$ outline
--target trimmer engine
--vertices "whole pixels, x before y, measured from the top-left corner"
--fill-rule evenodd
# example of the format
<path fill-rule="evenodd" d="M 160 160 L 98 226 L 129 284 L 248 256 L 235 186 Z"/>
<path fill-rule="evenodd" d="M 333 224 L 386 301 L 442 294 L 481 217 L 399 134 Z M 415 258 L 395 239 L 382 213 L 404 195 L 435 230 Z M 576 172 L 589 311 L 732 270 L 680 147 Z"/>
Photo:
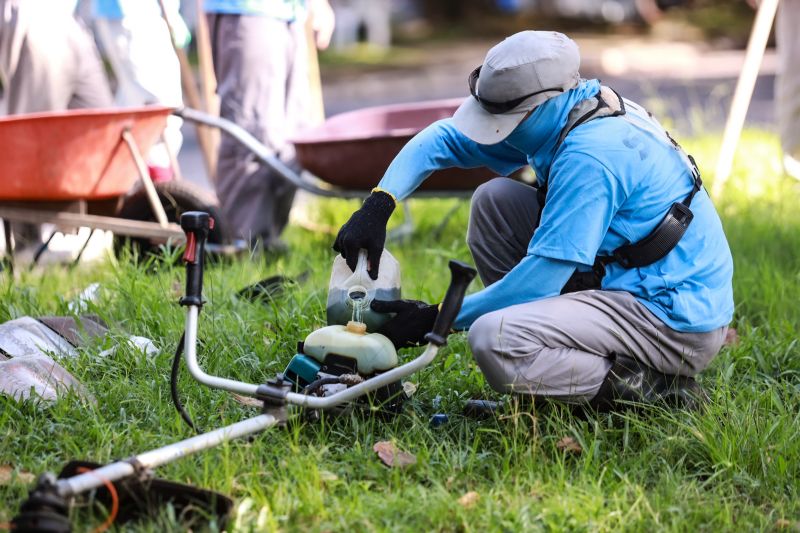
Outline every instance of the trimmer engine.
<path fill-rule="evenodd" d="M 350 322 L 346 326 L 334 325 L 315 330 L 302 342 L 298 343 L 298 353 L 292 358 L 285 371 L 283 377 L 293 383 L 295 392 L 322 397 L 330 396 L 397 366 L 398 360 L 396 351 L 390 340 L 384 336 L 376 333 L 368 334 L 364 323 Z M 405 395 L 400 382 L 395 382 L 378 389 L 372 394 L 365 397 L 373 406 L 379 406 L 381 410 L 396 413 L 401 409 Z"/>

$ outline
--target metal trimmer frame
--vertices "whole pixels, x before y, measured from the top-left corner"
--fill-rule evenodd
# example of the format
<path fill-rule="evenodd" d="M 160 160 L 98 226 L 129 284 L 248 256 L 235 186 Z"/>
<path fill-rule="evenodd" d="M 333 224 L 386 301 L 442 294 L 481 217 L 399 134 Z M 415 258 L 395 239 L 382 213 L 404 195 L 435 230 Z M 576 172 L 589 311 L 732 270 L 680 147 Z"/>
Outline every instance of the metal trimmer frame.
<path fill-rule="evenodd" d="M 186 293 L 180 300 L 180 304 L 186 307 L 184 351 L 184 359 L 191 375 L 199 382 L 210 387 L 256 398 L 264 402 L 264 413 L 251 418 L 103 466 L 95 470 L 64 479 L 56 479 L 50 474 L 43 475 L 20 514 L 14 519 L 15 531 L 25 531 L 36 511 L 29 503 L 35 499 L 47 501 L 51 498 L 63 500 L 130 476 L 145 475 L 151 469 L 234 439 L 260 432 L 285 421 L 285 408 L 289 405 L 321 410 L 326 410 L 342 405 L 417 372 L 431 363 L 446 340 L 452 325 L 460 309 L 467 287 L 476 274 L 475 269 L 459 261 L 450 260 L 451 280 L 432 331 L 425 336 L 428 345 L 422 354 L 408 362 L 327 397 L 320 397 L 291 392 L 288 381 L 282 381 L 281 377 L 264 384 L 254 384 L 208 374 L 200 366 L 197 359 L 198 316 L 204 302 L 202 298 L 203 272 L 206 240 L 214 222 L 207 212 L 186 212 L 181 217 L 181 226 L 186 235 L 186 248 L 183 258 L 186 265 Z"/>

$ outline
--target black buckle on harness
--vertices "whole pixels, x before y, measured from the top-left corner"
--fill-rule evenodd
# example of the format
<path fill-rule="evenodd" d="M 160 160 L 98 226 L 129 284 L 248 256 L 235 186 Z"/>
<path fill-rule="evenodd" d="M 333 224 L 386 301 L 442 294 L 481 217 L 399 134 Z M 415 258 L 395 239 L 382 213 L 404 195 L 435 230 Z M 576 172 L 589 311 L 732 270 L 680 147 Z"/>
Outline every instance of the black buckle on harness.
<path fill-rule="evenodd" d="M 663 258 L 675 247 L 687 230 L 693 218 L 693 214 L 689 207 L 683 203 L 675 202 L 659 224 L 647 237 L 636 243 L 619 247 L 613 253 L 613 257 L 623 268 L 636 268 L 649 265 Z"/>

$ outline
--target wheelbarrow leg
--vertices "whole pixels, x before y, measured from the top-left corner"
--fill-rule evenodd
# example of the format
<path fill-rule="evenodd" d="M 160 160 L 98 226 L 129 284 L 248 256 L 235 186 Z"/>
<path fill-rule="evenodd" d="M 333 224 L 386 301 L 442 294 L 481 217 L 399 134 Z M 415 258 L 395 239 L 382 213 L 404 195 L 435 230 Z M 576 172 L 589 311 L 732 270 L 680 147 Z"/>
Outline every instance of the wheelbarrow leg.
<path fill-rule="evenodd" d="M 84 242 L 75 258 L 72 263 L 72 267 L 77 266 L 91 239 L 96 232 L 96 228 L 92 228 L 90 232 L 88 238 Z"/>
<path fill-rule="evenodd" d="M 43 254 L 48 248 L 50 243 L 55 236 L 57 232 L 55 229 L 42 244 L 41 243 L 34 254 L 31 267 L 36 266 L 39 260 Z"/>
<path fill-rule="evenodd" d="M 158 194 L 151 179 L 144 159 L 133 136 L 130 131 L 126 129 L 122 133 L 122 138 L 128 147 L 131 155 L 135 163 L 150 204 L 157 221 L 162 228 L 168 227 L 169 223 L 166 213 L 159 199 Z"/>
<path fill-rule="evenodd" d="M 165 134 L 162 132 L 160 138 L 163 145 L 168 156 L 170 163 L 170 167 L 172 171 L 174 180 L 182 181 L 183 177 L 177 156 L 175 152 L 167 141 Z"/>
<path fill-rule="evenodd" d="M 5 254 L 0 263 L 2 270 L 8 269 L 12 275 L 14 272 L 14 246 L 11 228 L 11 224 L 9 220 L 3 219 L 4 242 L 5 248 Z"/>

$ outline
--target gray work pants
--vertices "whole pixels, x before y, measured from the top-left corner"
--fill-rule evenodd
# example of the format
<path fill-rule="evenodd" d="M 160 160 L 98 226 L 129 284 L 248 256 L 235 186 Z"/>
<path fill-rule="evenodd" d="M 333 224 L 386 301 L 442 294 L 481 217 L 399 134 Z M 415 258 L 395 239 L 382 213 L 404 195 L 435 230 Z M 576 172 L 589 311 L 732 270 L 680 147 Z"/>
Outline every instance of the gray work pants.
<path fill-rule="evenodd" d="M 619 291 L 588 290 L 513 306 L 483 315 L 469 329 L 469 342 L 476 360 L 490 385 L 497 391 L 548 396 L 571 402 L 586 402 L 594 397 L 612 365 L 611 358 L 617 354 L 623 354 L 663 373 L 693 376 L 705 368 L 722 346 L 727 326 L 708 333 L 684 333 L 671 329 L 628 293 Z M 486 286 L 498 281 L 524 257 L 538 220 L 539 207 L 535 188 L 506 178 L 497 178 L 479 187 L 473 195 L 467 240 L 480 276 Z"/>
<path fill-rule="evenodd" d="M 778 70 L 775 89 L 777 106 L 778 123 L 782 147 L 784 152 L 796 159 L 800 159 L 800 30 L 800 0 L 782 0 L 779 4 L 779 9 L 776 22 L 776 45 L 778 56 Z"/>
<path fill-rule="evenodd" d="M 282 160 L 292 165 L 294 151 L 289 141 L 296 131 L 307 122 L 309 99 L 306 38 L 302 21 L 290 23 L 264 16 L 208 14 L 221 116 L 238 124 L 279 155 Z M 296 188 L 256 160 L 252 153 L 223 133 L 219 152 L 216 189 L 226 221 L 237 236 L 254 243 L 258 241 L 268 247 L 278 239 L 287 222 Z"/>
<path fill-rule="evenodd" d="M 92 37 L 67 9 L 49 10 L 35 2 L 19 0 L 0 0 L 0 76 L 6 85 L 4 97 L 8 114 L 16 114 L 51 111 L 60 111 L 70 108 L 104 108 L 111 107 L 113 100 L 103 66 Z"/>

